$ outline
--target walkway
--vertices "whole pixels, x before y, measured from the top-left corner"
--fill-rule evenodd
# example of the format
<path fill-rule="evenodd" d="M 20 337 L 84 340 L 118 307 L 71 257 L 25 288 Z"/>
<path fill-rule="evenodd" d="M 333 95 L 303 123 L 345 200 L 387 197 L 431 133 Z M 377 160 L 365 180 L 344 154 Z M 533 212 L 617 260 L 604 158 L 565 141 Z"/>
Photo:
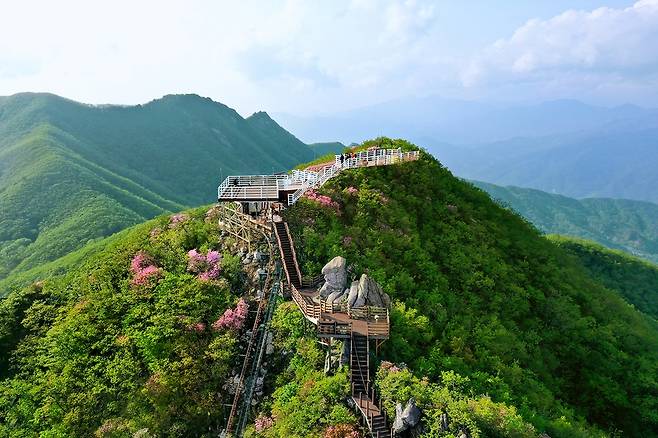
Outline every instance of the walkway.
<path fill-rule="evenodd" d="M 264 238 L 271 242 L 268 274 L 274 273 L 274 243 L 278 247 L 287 284 L 293 299 L 307 320 L 317 326 L 317 336 L 330 345 L 332 339 L 342 339 L 350 343 L 350 376 L 352 400 L 362 415 L 365 424 L 373 438 L 392 438 L 392 430 L 387 427 L 388 421 L 370 377 L 370 341 L 374 341 L 376 351 L 389 336 L 390 321 L 388 308 L 367 306 L 353 309 L 343 303 L 328 303 L 318 293 L 318 279 L 307 279 L 302 276 L 288 225 L 272 213 L 272 204 L 279 203 L 288 206 L 292 205 L 308 191 L 319 187 L 343 170 L 362 167 L 390 165 L 419 159 L 419 151 L 403 152 L 399 149 L 384 149 L 372 148 L 341 159 L 341 155 L 335 155 L 335 161 L 313 166 L 303 170 L 293 170 L 290 174 L 270 175 L 228 176 L 218 188 L 219 214 L 219 224 L 222 228 L 251 249 L 252 243 Z M 274 308 L 274 298 L 278 292 L 279 274 L 273 280 L 269 274 L 267 281 L 269 293 L 259 306 L 227 426 L 226 434 L 241 437 L 250 411 L 256 376 L 262 359 L 267 327 Z M 240 211 L 240 205 L 230 209 L 229 202 L 248 203 L 264 203 L 271 208 L 268 222 L 258 221 Z M 270 239 L 273 230 L 275 239 Z"/>
<path fill-rule="evenodd" d="M 316 288 L 304 287 L 304 281 L 294 281 L 301 277 L 294 249 L 294 245 L 287 224 L 280 222 L 275 224 L 275 231 L 283 264 L 292 298 L 307 319 L 317 326 L 317 336 L 331 344 L 331 338 L 342 339 L 350 342 L 350 377 L 352 398 L 372 436 L 376 438 L 389 438 L 393 435 L 387 424 L 387 419 L 370 378 L 370 341 L 374 339 L 377 349 L 389 336 L 390 323 L 388 308 L 368 306 L 369 307 L 351 308 L 342 303 L 328 304 L 326 300 L 320 296 Z"/>
<path fill-rule="evenodd" d="M 419 151 L 404 152 L 400 149 L 385 149 L 374 148 L 355 153 L 353 157 L 345 159 L 345 155 L 335 155 L 334 161 L 312 166 L 302 170 L 294 170 L 289 173 L 272 175 L 253 175 L 229 176 L 218 186 L 218 202 L 280 202 L 288 206 L 292 205 L 310 189 L 321 187 L 324 183 L 342 171 L 348 169 L 363 167 L 382 166 L 396 164 L 407 161 L 413 161 L 419 158 Z M 340 156 L 344 157 L 342 162 Z"/>

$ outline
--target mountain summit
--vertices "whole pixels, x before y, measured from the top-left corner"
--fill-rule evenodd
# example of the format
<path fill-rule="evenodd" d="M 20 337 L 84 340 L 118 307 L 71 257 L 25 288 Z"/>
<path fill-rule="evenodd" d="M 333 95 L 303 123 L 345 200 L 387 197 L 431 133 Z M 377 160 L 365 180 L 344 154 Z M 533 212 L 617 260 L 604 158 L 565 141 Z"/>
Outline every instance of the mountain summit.
<path fill-rule="evenodd" d="M 0 98 L 0 279 L 12 272 L 22 271 L 65 254 L 91 240 L 99 238 L 162 213 L 214 201 L 216 184 L 223 175 L 246 173 L 270 173 L 287 169 L 315 157 L 316 152 L 282 128 L 265 113 L 258 113 L 246 119 L 228 106 L 197 95 L 169 95 L 142 105 L 127 106 L 83 104 L 51 94 L 39 93 L 23 93 Z"/>

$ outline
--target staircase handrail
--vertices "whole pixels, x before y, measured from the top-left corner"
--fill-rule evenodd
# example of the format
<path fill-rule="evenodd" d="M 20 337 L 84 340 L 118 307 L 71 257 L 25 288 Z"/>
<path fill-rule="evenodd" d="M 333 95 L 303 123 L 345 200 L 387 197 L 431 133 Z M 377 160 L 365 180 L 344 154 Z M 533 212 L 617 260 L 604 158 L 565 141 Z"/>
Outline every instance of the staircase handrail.
<path fill-rule="evenodd" d="M 296 272 L 301 286 L 302 277 L 299 266 L 296 254 L 296 252 L 293 239 L 288 225 L 287 222 L 284 222 L 284 226 L 287 234 L 290 247 L 292 254 Z"/>
<path fill-rule="evenodd" d="M 369 375 L 367 380 L 365 376 L 364 376 L 359 357 L 358 351 L 355 347 L 355 339 L 354 332 L 352 332 L 351 337 L 351 351 L 355 353 L 356 358 L 356 362 L 358 367 L 358 373 L 361 379 L 362 385 L 365 391 L 365 395 L 368 396 L 370 386 Z M 357 403 L 368 424 L 369 429 L 372 430 L 372 422 L 367 421 L 369 420 L 367 410 L 367 408 L 365 413 L 362 405 L 362 394 L 364 393 L 359 392 L 358 396 L 360 401 Z M 366 366 L 370 367 L 369 366 L 369 359 L 370 358 L 366 357 Z M 368 342 L 367 337 L 366 338 L 366 342 Z M 354 385 L 353 387 L 353 393 L 354 391 Z"/>
<path fill-rule="evenodd" d="M 281 237 L 276 226 L 274 226 L 275 234 L 279 251 L 281 252 L 283 251 L 282 247 L 283 248 L 282 244 Z M 284 263 L 284 269 L 286 276 L 287 283 L 291 286 L 291 290 L 293 286 L 290 277 L 287 267 L 285 267 L 285 261 Z M 282 258 L 283 260 L 283 254 L 281 254 Z"/>
<path fill-rule="evenodd" d="M 368 341 L 368 337 L 363 335 L 359 335 L 365 338 L 366 346 L 366 355 L 365 359 L 366 363 L 366 374 L 364 377 L 363 370 L 360 365 L 358 350 L 355 348 L 352 350 L 356 352 L 355 353 L 357 360 L 358 365 L 359 363 L 359 374 L 364 385 L 364 389 L 366 390 L 366 396 L 369 390 L 370 384 L 369 372 Z M 355 335 L 352 331 L 351 337 L 353 345 L 355 342 Z"/>
<path fill-rule="evenodd" d="M 237 413 L 237 408 L 242 394 L 241 394 L 247 367 L 249 363 L 251 353 L 256 339 L 257 329 L 263 316 L 263 312 L 266 306 L 267 300 L 266 298 L 259 303 L 253 325 L 249 343 L 245 352 L 245 356 L 238 383 L 227 422 L 227 432 L 230 433 L 232 429 L 235 416 Z M 267 239 L 270 255 L 268 263 L 267 276 L 264 285 L 264 290 L 268 290 L 268 289 L 273 281 L 272 276 L 273 269 L 275 265 L 275 260 L 274 249 L 269 238 Z"/>
<path fill-rule="evenodd" d="M 308 288 L 317 287 L 324 279 L 324 274 L 320 274 L 314 277 L 305 277 L 301 280 L 303 288 Z"/>

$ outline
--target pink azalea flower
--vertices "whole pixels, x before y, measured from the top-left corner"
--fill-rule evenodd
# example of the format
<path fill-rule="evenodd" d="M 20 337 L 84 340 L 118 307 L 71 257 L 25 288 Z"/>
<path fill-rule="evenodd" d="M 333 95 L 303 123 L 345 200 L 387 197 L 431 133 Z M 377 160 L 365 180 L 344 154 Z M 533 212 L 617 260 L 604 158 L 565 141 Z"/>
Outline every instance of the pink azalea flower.
<path fill-rule="evenodd" d="M 205 330 L 206 326 L 205 324 L 201 322 L 196 322 L 198 323 L 192 324 L 191 329 L 192 330 L 196 332 L 202 332 Z"/>
<path fill-rule="evenodd" d="M 267 429 L 273 426 L 274 425 L 274 421 L 272 417 L 264 416 L 260 416 L 256 418 L 255 423 L 254 422 L 256 432 L 262 432 Z"/>
<path fill-rule="evenodd" d="M 169 227 L 171 228 L 175 228 L 189 219 L 188 215 L 184 213 L 178 213 L 171 216 L 170 217 L 170 222 Z"/>
<path fill-rule="evenodd" d="M 130 268 L 133 275 L 132 284 L 136 286 L 146 286 L 152 278 L 156 277 L 161 273 L 161 269 L 154 265 L 150 256 L 143 251 L 139 251 L 132 259 Z"/>
<path fill-rule="evenodd" d="M 309 199 L 314 201 L 325 207 L 327 207 L 338 210 L 340 205 L 336 202 L 330 197 L 325 195 L 318 194 L 315 190 L 311 189 L 304 195 Z"/>
<path fill-rule="evenodd" d="M 239 331 L 243 327 L 248 315 L 248 305 L 241 297 L 235 309 L 227 309 L 219 319 L 212 324 L 212 328 L 217 331 L 224 329 Z"/>
<path fill-rule="evenodd" d="M 220 266 L 221 260 L 221 256 L 218 251 L 211 250 L 205 255 L 200 253 L 195 249 L 193 249 L 188 252 L 188 271 L 196 273 L 199 279 L 203 281 L 210 281 L 219 278 L 221 271 Z"/>

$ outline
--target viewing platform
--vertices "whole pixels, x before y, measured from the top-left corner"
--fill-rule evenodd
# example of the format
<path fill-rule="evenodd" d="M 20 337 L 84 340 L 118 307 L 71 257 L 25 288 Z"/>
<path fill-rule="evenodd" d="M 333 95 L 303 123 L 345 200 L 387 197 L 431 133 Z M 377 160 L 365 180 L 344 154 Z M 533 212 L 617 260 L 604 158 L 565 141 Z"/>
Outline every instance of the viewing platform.
<path fill-rule="evenodd" d="M 219 202 L 257 202 L 270 203 L 277 202 L 287 206 L 292 205 L 309 190 L 321 187 L 324 183 L 343 170 L 363 167 L 382 166 L 417 160 L 419 156 L 419 151 L 404 152 L 400 149 L 386 149 L 373 148 L 359 152 L 335 155 L 334 161 L 311 166 L 303 170 L 294 170 L 288 173 L 269 175 L 239 175 L 229 176 L 219 185 L 217 194 Z"/>

